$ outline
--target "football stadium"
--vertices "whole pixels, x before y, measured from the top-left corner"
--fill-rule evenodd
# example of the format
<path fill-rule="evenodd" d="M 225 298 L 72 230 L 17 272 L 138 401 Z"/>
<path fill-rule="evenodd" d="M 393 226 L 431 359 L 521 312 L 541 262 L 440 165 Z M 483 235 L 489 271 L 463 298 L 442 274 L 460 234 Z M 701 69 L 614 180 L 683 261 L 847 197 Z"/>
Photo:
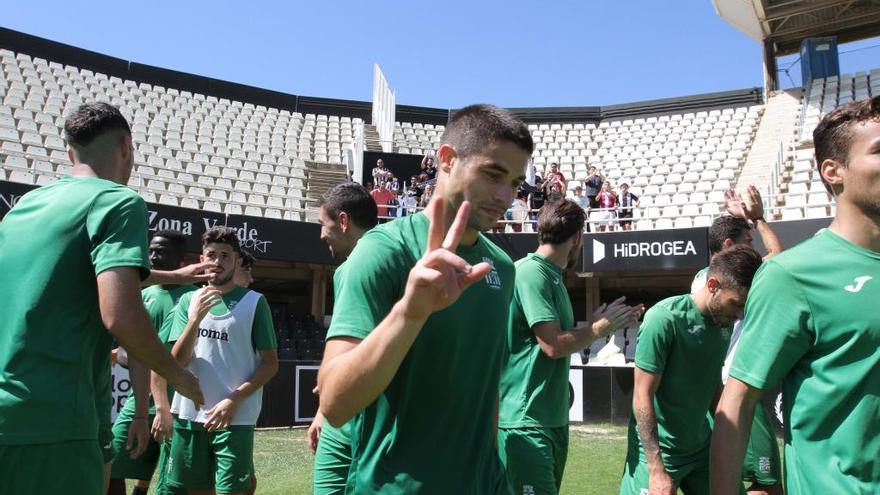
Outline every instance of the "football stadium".
<path fill-rule="evenodd" d="M 394 79 L 374 62 L 369 101 L 293 94 L 129 60 L 0 26 L 0 310 L 0 494 L 290 493 L 295 494 L 880 494 L 880 313 L 872 310 L 880 292 L 880 63 L 841 71 L 850 44 L 879 55 L 880 5 L 876 0 L 711 0 L 715 15 L 755 46 L 753 63 L 764 75 L 755 86 L 624 103 L 572 106 L 495 106 L 490 102 L 444 108 L 398 103 Z"/>

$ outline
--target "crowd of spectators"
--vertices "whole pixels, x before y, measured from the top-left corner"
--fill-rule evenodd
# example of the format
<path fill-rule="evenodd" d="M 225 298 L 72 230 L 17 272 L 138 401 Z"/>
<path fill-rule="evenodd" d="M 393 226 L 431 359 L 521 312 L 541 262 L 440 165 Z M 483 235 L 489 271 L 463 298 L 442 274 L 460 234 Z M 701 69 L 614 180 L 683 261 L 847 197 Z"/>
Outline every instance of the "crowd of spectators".
<path fill-rule="evenodd" d="M 436 182 L 436 169 L 433 157 L 426 155 L 422 159 L 418 174 L 410 176 L 408 180 L 403 180 L 397 177 L 386 167 L 382 159 L 378 159 L 371 173 L 372 180 L 365 184 L 378 207 L 378 216 L 385 219 L 405 216 L 413 213 L 426 206 L 432 196 Z"/>
<path fill-rule="evenodd" d="M 427 206 L 436 183 L 436 169 L 433 156 L 425 155 L 421 161 L 419 173 L 403 181 L 386 168 L 382 159 L 378 159 L 371 175 L 372 180 L 365 183 L 379 209 L 379 217 L 386 219 L 404 216 Z M 639 198 L 629 191 L 629 185 L 624 183 L 619 186 L 619 191 L 615 191 L 611 183 L 600 174 L 594 165 L 588 169 L 588 177 L 575 186 L 573 200 L 588 213 L 587 231 L 594 230 L 599 232 L 619 230 L 632 230 L 633 211 L 639 204 Z M 557 163 L 551 163 L 544 176 L 536 173 L 521 185 L 504 219 L 496 226 L 495 231 L 504 231 L 507 224 L 515 232 L 521 232 L 523 224 L 528 221 L 536 222 L 538 210 L 547 202 L 557 201 L 566 197 L 569 181 L 560 170 Z"/>

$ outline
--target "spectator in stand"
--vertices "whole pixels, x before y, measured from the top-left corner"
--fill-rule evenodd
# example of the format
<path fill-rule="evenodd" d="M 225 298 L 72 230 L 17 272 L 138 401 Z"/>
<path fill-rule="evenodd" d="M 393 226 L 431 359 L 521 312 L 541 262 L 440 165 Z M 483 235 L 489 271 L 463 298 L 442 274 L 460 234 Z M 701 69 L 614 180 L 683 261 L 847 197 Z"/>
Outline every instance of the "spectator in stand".
<path fill-rule="evenodd" d="M 582 186 L 576 186 L 574 192 L 574 196 L 573 201 L 579 206 L 586 211 L 590 209 L 589 199 L 584 195 Z"/>
<path fill-rule="evenodd" d="M 371 191 L 374 190 L 374 183 L 370 181 L 367 181 L 364 186 L 367 191 Z"/>
<path fill-rule="evenodd" d="M 626 182 L 620 185 L 620 193 L 617 198 L 619 207 L 618 213 L 620 226 L 622 230 L 632 230 L 632 221 L 634 208 L 639 206 L 639 198 L 629 191 L 629 186 Z"/>
<path fill-rule="evenodd" d="M 424 188 L 424 184 L 420 183 L 418 177 L 414 175 L 415 176 L 411 176 L 409 183 L 405 187 L 407 193 L 412 192 L 417 199 L 422 195 Z"/>
<path fill-rule="evenodd" d="M 532 221 L 537 221 L 537 213 L 544 204 L 546 199 L 545 195 L 544 180 L 541 175 L 535 175 L 535 185 L 530 191 L 529 204 L 530 208 L 529 217 Z"/>
<path fill-rule="evenodd" d="M 528 193 L 521 189 L 519 189 L 511 207 L 508 211 L 512 215 L 507 219 L 513 221 L 509 224 L 513 232 L 522 232 L 522 227 L 524 222 L 528 217 L 529 206 L 527 201 L 528 199 Z"/>
<path fill-rule="evenodd" d="M 377 204 L 379 217 L 389 217 L 389 210 L 388 206 L 396 202 L 396 195 L 388 189 L 386 182 L 380 182 L 378 188 L 372 190 L 370 194 L 373 199 Z"/>
<path fill-rule="evenodd" d="M 611 188 L 610 182 L 607 181 L 602 184 L 600 192 L 596 197 L 596 201 L 599 206 L 599 210 L 592 215 L 594 221 L 598 227 L 598 232 L 605 232 L 607 227 L 609 231 L 613 231 L 616 217 L 616 213 L 617 199 Z"/>
<path fill-rule="evenodd" d="M 402 208 L 402 214 L 401 216 L 413 214 L 417 211 L 418 203 L 417 195 L 418 196 L 417 190 L 413 189 L 409 189 L 401 197 L 400 203 Z"/>
<path fill-rule="evenodd" d="M 544 183 L 545 196 L 548 202 L 553 202 L 563 198 L 566 192 L 567 182 L 563 174 L 558 169 L 558 164 L 554 162 L 550 164 L 550 170 L 546 175 Z"/>
<path fill-rule="evenodd" d="M 430 184 L 425 186 L 424 194 L 423 192 L 419 202 L 419 208 L 426 208 L 431 199 L 433 195 L 434 190 L 434 186 Z"/>
<path fill-rule="evenodd" d="M 590 204 L 590 208 L 600 208 L 596 199 L 605 180 L 603 176 L 599 174 L 595 166 L 591 166 L 588 170 L 589 175 L 584 182 L 584 192 Z"/>
<path fill-rule="evenodd" d="M 421 162 L 421 173 L 424 173 L 427 177 L 428 180 L 436 178 L 436 168 L 434 165 L 434 160 L 432 156 L 425 154 Z"/>
<path fill-rule="evenodd" d="M 372 172 L 373 182 L 377 184 L 383 183 L 394 176 L 384 165 L 384 162 L 381 158 L 376 161 L 376 167 L 374 167 Z"/>

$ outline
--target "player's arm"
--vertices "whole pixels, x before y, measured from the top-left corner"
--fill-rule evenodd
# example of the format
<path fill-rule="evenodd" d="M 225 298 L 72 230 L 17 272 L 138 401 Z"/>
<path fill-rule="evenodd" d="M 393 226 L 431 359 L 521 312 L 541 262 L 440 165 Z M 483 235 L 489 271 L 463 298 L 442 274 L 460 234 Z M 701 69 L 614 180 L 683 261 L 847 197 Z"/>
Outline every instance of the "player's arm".
<path fill-rule="evenodd" d="M 762 395 L 762 390 L 751 386 L 733 377 L 729 377 L 716 410 L 710 452 L 710 492 L 715 495 L 737 495 L 741 489 L 743 460 L 745 453 L 756 406 Z"/>
<path fill-rule="evenodd" d="M 638 433 L 646 456 L 649 473 L 649 486 L 652 493 L 662 493 L 675 494 L 675 488 L 673 481 L 666 470 L 661 457 L 656 412 L 654 406 L 654 397 L 662 379 L 662 374 L 651 373 L 635 367 L 634 384 L 633 409 L 637 424 Z"/>
<path fill-rule="evenodd" d="M 196 283 L 208 281 L 212 275 L 204 271 L 210 266 L 210 262 L 202 262 L 188 265 L 172 271 L 154 270 L 150 270 L 149 276 L 140 285 L 144 287 L 154 285 L 179 285 Z"/>
<path fill-rule="evenodd" d="M 150 380 L 150 370 L 136 359 L 132 358 L 129 361 L 129 373 L 132 384 L 132 396 L 128 399 L 135 401 L 135 410 L 129 430 L 126 445 L 132 459 L 139 457 L 147 448 L 149 441 L 149 431 L 150 427 L 148 423 Z"/>
<path fill-rule="evenodd" d="M 764 262 L 783 251 L 784 247 L 781 241 L 762 215 L 753 221 L 756 229 L 764 245 L 767 250 L 767 254 L 763 258 Z"/>
<path fill-rule="evenodd" d="M 534 333 L 543 353 L 552 359 L 564 358 L 589 346 L 595 341 L 627 326 L 635 321 L 641 313 L 641 306 L 632 307 L 623 304 L 625 298 L 621 297 L 607 306 L 603 304 L 593 315 L 592 321 L 577 327 L 570 331 L 562 331 L 558 321 L 548 321 L 536 323 L 531 327 Z"/>
<path fill-rule="evenodd" d="M 171 440 L 173 421 L 170 410 L 170 400 L 167 393 L 167 381 L 157 373 L 151 371 L 150 376 L 150 389 L 156 409 L 156 415 L 151 429 L 151 433 L 154 439 L 160 443 Z"/>
<path fill-rule="evenodd" d="M 142 303 L 139 283 L 140 279 L 138 269 L 133 267 L 117 267 L 102 271 L 97 277 L 99 304 L 102 321 L 105 327 L 122 346 L 126 348 L 130 356 L 166 378 L 182 394 L 192 399 L 197 403 L 201 403 L 203 398 L 196 378 L 177 364 L 159 340 L 151 320 Z"/>
<path fill-rule="evenodd" d="M 212 287 L 207 287 L 195 293 L 191 296 L 197 298 L 196 304 L 191 304 L 188 308 L 178 303 L 177 316 L 180 320 L 180 315 L 185 312 L 187 319 L 183 329 L 172 349 L 171 353 L 176 361 L 182 366 L 187 366 L 192 359 L 197 338 L 199 325 L 209 311 L 211 306 L 219 302 L 222 296 L 219 290 Z"/>
<path fill-rule="evenodd" d="M 351 350 L 363 340 L 351 337 L 338 337 L 326 341 L 321 367 L 324 367 L 327 362 L 340 355 Z M 308 429 L 307 434 L 310 448 L 313 454 L 315 453 L 317 448 L 324 422 L 324 415 L 318 410 L 313 420 Z"/>
<path fill-rule="evenodd" d="M 352 349 L 329 361 L 319 372 L 320 410 L 330 423 L 338 427 L 374 401 L 386 388 L 430 315 L 454 303 L 465 289 L 486 275 L 492 268 L 485 262 L 472 266 L 454 253 L 465 230 L 470 207 L 469 203 L 463 202 L 447 235 L 442 192 L 438 191 L 436 199 L 431 202 L 426 212 L 430 222 L 426 252 L 410 271 L 402 298 L 393 305 L 389 313 L 363 341 Z"/>

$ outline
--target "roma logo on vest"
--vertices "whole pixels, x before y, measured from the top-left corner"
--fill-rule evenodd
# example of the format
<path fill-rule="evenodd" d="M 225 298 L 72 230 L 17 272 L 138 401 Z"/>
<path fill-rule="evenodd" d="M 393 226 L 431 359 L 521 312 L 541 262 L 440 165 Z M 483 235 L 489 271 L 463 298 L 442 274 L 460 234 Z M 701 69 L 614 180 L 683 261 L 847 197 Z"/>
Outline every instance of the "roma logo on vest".
<path fill-rule="evenodd" d="M 211 329 L 199 328 L 198 335 L 200 337 L 215 339 L 228 342 L 229 340 L 229 334 L 226 332 L 222 332 L 215 330 Z"/>

